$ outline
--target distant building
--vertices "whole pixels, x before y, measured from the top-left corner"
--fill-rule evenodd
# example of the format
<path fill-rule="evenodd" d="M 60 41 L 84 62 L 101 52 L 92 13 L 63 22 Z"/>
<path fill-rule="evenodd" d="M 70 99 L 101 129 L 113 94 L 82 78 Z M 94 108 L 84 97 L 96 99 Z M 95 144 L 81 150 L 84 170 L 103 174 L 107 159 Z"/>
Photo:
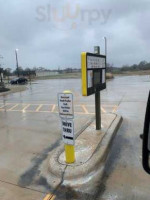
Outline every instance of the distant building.
<path fill-rule="evenodd" d="M 59 74 L 58 71 L 57 71 L 43 70 L 41 71 L 36 71 L 36 77 L 45 77 L 49 76 L 58 75 Z"/>
<path fill-rule="evenodd" d="M 61 73 L 76 73 L 81 72 L 81 69 L 73 68 L 67 68 L 62 70 L 61 69 Z"/>

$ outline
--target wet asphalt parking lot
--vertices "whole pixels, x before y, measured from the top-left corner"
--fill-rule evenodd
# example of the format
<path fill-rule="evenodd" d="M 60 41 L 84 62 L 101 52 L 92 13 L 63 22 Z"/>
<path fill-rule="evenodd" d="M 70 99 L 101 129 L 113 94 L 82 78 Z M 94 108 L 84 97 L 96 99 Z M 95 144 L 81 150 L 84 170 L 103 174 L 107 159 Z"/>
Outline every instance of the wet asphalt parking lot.
<path fill-rule="evenodd" d="M 81 80 L 77 79 L 60 80 L 50 80 L 38 81 L 28 86 L 28 90 L 18 93 L 11 94 L 6 96 L 0 96 L 0 160 L 0 199 L 24 199 L 28 200 L 37 199 L 43 199 L 45 195 L 49 190 L 48 186 L 41 177 L 37 177 L 40 164 L 47 158 L 47 154 L 59 145 L 61 140 L 57 102 L 57 94 L 67 89 L 72 91 L 74 95 L 75 119 L 76 130 L 80 129 L 94 114 L 94 96 L 86 97 L 82 97 L 81 92 Z M 123 122 L 115 139 L 107 160 L 103 177 L 95 186 L 96 190 L 94 196 L 84 197 L 84 193 L 82 199 L 101 199 L 105 200 L 146 199 L 150 199 L 150 176 L 143 171 L 141 163 L 141 155 L 142 143 L 139 137 L 143 130 L 143 126 L 146 103 L 150 86 L 150 76 L 121 76 L 107 82 L 107 89 L 101 92 L 101 109 L 102 113 L 113 112 L 123 116 Z M 63 196 L 64 199 L 79 199 L 77 194 L 74 196 Z"/>

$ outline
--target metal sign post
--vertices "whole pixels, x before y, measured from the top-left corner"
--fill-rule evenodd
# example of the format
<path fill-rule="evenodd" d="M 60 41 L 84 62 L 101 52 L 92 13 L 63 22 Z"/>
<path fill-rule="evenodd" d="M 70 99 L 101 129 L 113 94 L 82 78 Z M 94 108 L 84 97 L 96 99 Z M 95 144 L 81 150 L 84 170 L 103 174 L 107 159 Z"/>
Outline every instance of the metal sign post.
<path fill-rule="evenodd" d="M 96 125 L 96 130 L 100 130 L 101 128 L 101 112 L 100 97 L 100 91 L 96 91 L 98 90 L 96 88 L 95 95 L 95 111 Z M 99 46 L 95 46 L 94 49 L 94 53 L 100 55 L 100 47 Z"/>
<path fill-rule="evenodd" d="M 96 125 L 96 130 L 100 130 L 101 128 L 101 113 L 100 98 L 100 91 L 97 91 L 95 94 L 95 111 Z"/>

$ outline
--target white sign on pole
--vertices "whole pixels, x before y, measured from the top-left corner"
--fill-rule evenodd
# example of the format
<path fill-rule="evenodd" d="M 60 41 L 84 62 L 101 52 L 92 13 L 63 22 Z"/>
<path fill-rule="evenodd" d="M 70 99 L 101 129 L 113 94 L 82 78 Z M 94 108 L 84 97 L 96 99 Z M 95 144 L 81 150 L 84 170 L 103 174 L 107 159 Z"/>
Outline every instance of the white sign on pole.
<path fill-rule="evenodd" d="M 67 120 L 63 119 L 61 120 L 62 124 L 62 136 L 64 143 L 70 145 L 74 145 L 75 141 L 74 140 L 74 125 L 73 120 L 71 120 L 65 119 Z"/>
<path fill-rule="evenodd" d="M 105 75 L 106 73 L 104 68 L 102 71 L 102 83 L 105 83 L 106 82 L 105 78 L 106 80 L 105 76 L 107 75 Z"/>
<path fill-rule="evenodd" d="M 88 88 L 94 87 L 93 86 L 93 70 L 88 70 Z"/>
<path fill-rule="evenodd" d="M 92 69 L 105 68 L 106 67 L 105 64 L 105 58 L 101 57 L 89 56 L 87 56 L 87 67 L 88 69 Z"/>
<path fill-rule="evenodd" d="M 59 114 L 61 118 L 67 118 L 72 119 L 74 117 L 73 102 L 73 94 L 69 93 L 61 93 L 59 94 L 58 95 L 58 100 Z"/>

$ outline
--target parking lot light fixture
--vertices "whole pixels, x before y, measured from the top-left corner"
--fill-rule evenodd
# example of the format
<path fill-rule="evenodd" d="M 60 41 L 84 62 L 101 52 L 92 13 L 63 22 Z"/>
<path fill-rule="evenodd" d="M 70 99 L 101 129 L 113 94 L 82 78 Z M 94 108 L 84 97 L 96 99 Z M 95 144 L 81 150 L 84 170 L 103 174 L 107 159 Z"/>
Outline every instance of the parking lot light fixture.
<path fill-rule="evenodd" d="M 17 74 L 19 78 L 19 71 L 18 58 L 18 54 L 17 54 L 19 49 L 15 49 L 16 60 L 16 64 Z"/>

